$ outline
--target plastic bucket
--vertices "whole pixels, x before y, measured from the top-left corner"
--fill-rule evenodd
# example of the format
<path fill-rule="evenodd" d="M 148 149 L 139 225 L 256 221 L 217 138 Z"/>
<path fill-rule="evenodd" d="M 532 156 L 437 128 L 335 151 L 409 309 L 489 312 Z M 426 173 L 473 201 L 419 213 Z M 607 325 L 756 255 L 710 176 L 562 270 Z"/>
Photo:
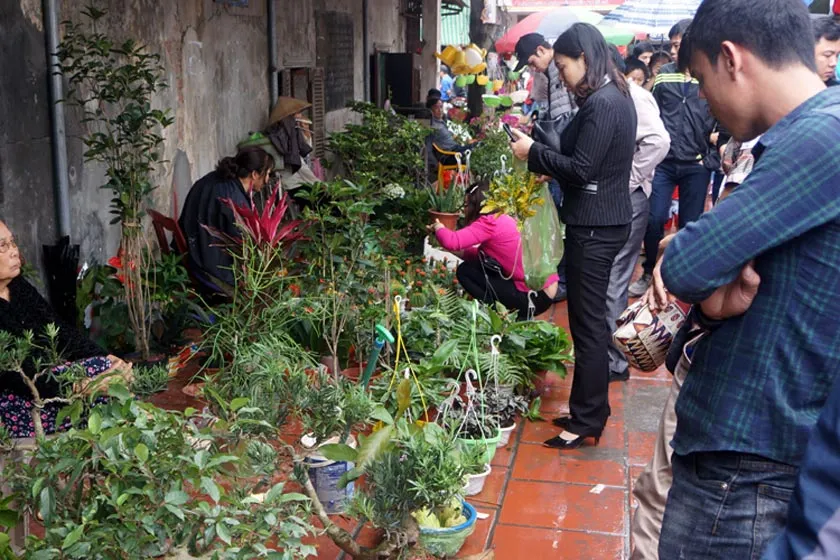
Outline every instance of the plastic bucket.
<path fill-rule="evenodd" d="M 500 428 L 501 435 L 497 448 L 505 447 L 509 443 L 511 435 L 516 428 L 516 421 L 511 426 L 504 428 Z"/>
<path fill-rule="evenodd" d="M 483 473 L 475 475 L 467 475 L 467 482 L 464 487 L 466 497 L 467 496 L 473 496 L 478 494 L 482 491 L 486 481 L 492 469 L 489 464 L 485 465 L 485 469 Z"/>
<path fill-rule="evenodd" d="M 436 556 L 453 557 L 461 550 L 466 540 L 474 531 L 477 515 L 475 508 L 464 501 L 462 503 L 464 516 L 468 519 L 462 524 L 454 527 L 437 529 L 421 527 L 419 542 L 428 552 Z"/>
<path fill-rule="evenodd" d="M 486 464 L 491 464 L 496 452 L 498 443 L 501 437 L 501 431 L 498 429 L 496 435 L 492 438 L 477 439 L 457 438 L 457 445 L 464 449 L 468 449 L 472 447 L 483 447 L 484 451 L 483 462 Z"/>
<path fill-rule="evenodd" d="M 337 514 L 343 512 L 348 502 L 353 496 L 355 485 L 351 482 L 344 489 L 339 489 L 339 481 L 343 475 L 354 468 L 354 463 L 343 461 L 331 461 L 316 453 L 314 453 L 303 460 L 308 469 L 308 474 L 319 500 L 328 514 Z M 339 438 L 332 438 L 322 443 L 337 443 Z M 356 442 L 352 438 L 348 445 L 355 448 Z"/>

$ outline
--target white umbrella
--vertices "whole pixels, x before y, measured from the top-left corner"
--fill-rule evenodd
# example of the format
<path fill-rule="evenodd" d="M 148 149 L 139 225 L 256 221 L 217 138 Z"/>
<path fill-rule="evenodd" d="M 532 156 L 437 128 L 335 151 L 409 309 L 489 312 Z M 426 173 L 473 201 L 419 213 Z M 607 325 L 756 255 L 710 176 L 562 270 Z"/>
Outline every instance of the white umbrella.
<path fill-rule="evenodd" d="M 647 33 L 653 38 L 666 37 L 672 26 L 682 19 L 693 18 L 702 0 L 627 0 L 623 4 L 604 17 L 602 24 L 628 29 L 638 33 L 642 32 Z"/>

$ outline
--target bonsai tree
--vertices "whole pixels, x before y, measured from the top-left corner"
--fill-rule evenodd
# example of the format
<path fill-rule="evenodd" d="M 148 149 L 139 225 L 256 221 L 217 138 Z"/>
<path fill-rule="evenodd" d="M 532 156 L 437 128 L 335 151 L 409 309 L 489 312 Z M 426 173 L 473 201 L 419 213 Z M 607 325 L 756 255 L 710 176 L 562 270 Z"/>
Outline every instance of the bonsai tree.
<path fill-rule="evenodd" d="M 102 187 L 112 192 L 111 208 L 114 215 L 113 223 L 119 223 L 121 228 L 121 256 L 124 263 L 124 288 L 129 320 L 135 339 L 135 347 L 146 360 L 149 355 L 149 286 L 144 275 L 149 267 L 143 224 L 144 209 L 154 188 L 153 176 L 162 161 L 163 130 L 173 122 L 168 110 L 154 109 L 151 104 L 155 95 L 166 87 L 160 55 L 148 52 L 145 46 L 131 39 L 119 40 L 97 30 L 98 24 L 107 13 L 89 5 L 82 12 L 87 24 L 65 22 L 64 39 L 59 46 L 57 54 L 59 62 L 57 70 L 67 78 L 69 86 L 64 102 L 78 107 L 82 112 L 82 123 L 89 127 L 84 139 L 86 161 L 96 161 L 105 165 L 106 182 Z"/>
<path fill-rule="evenodd" d="M 313 546 L 303 544 L 302 539 L 315 531 L 309 523 L 309 501 L 304 495 L 286 491 L 284 483 L 273 484 L 277 453 L 267 442 L 252 438 L 237 447 L 224 443 L 239 433 L 240 422 L 234 411 L 224 434 L 196 426 L 203 423 L 194 411 L 170 412 L 131 399 L 124 387 L 111 386 L 109 403 L 97 406 L 85 425 L 39 444 L 31 463 L 16 463 L 10 476 L 16 502 L 27 512 L 40 515 L 44 525 L 43 537 L 30 536 L 26 551 L 35 558 L 135 558 L 152 556 L 235 558 L 304 558 L 316 554 Z"/>
<path fill-rule="evenodd" d="M 6 331 L 0 331 L 0 374 L 19 376 L 30 392 L 32 402 L 31 415 L 34 432 L 39 440 L 44 439 L 45 433 L 40 414 L 46 405 L 61 404 L 68 405 L 55 419 L 56 426 L 61 426 L 65 418 L 70 417 L 77 422 L 81 415 L 83 394 L 92 394 L 95 387 L 106 387 L 112 377 L 104 374 L 92 380 L 86 378 L 84 366 L 80 363 L 65 364 L 58 347 L 58 326 L 49 324 L 39 342 L 31 330 L 18 337 Z M 43 397 L 38 387 L 38 382 L 43 379 L 57 381 L 62 385 L 62 392 L 58 396 L 47 398 Z M 36 373 L 31 377 L 24 371 L 24 364 L 32 359 Z M 33 355 L 37 351 L 42 351 L 43 356 L 33 359 Z"/>

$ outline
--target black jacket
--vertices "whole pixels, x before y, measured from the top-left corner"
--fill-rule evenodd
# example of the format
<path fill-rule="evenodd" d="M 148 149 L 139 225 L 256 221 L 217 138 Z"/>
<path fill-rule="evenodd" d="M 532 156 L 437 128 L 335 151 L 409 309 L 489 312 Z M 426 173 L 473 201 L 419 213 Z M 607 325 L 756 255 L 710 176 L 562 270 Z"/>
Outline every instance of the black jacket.
<path fill-rule="evenodd" d="M 74 325 L 62 321 L 55 313 L 52 308 L 31 284 L 22 277 L 17 277 L 9 283 L 9 301 L 0 298 L 0 330 L 8 332 L 17 337 L 21 336 L 27 331 L 31 331 L 40 345 L 44 345 L 45 329 L 48 324 L 52 323 L 59 327 L 57 342 L 60 356 L 70 362 L 98 356 L 105 356 L 107 353 L 87 337 Z M 11 393 L 28 399 L 32 398 L 31 392 L 17 373 L 11 372 L 0 372 L 0 394 Z M 38 381 L 37 386 L 42 398 L 55 397 L 59 391 L 59 383 L 47 376 L 42 376 Z M 23 364 L 24 371 L 30 378 L 38 372 L 34 359 L 47 357 L 42 351 L 36 350 Z"/>
<path fill-rule="evenodd" d="M 528 167 L 532 172 L 553 176 L 560 184 L 565 194 L 560 217 L 565 224 L 576 226 L 612 226 L 629 224 L 632 220 L 632 208 L 628 188 L 636 142 L 637 115 L 631 96 L 623 94 L 614 83 L 609 83 L 588 97 L 582 104 L 579 111 L 562 133 L 562 153 L 557 153 L 541 143 L 535 143 L 529 152 Z"/>
<path fill-rule="evenodd" d="M 677 70 L 676 64 L 672 63 L 663 66 L 655 81 L 652 93 L 659 107 L 662 120 L 671 138 L 671 145 L 667 160 L 686 162 L 701 161 L 711 152 L 710 137 L 715 125 L 715 120 L 710 111 L 707 102 L 699 97 L 700 87 L 696 80 L 685 81 L 685 74 Z"/>
<path fill-rule="evenodd" d="M 234 282 L 232 270 L 233 259 L 227 249 L 221 246 L 224 242 L 211 234 L 204 226 L 212 228 L 235 238 L 240 238 L 240 232 L 236 225 L 232 210 L 220 201 L 226 198 L 230 199 L 238 206 L 250 206 L 250 200 L 238 179 L 226 180 L 214 170 L 196 182 L 188 193 L 179 221 L 180 226 L 187 241 L 190 265 L 199 275 L 204 272 L 230 285 Z"/>

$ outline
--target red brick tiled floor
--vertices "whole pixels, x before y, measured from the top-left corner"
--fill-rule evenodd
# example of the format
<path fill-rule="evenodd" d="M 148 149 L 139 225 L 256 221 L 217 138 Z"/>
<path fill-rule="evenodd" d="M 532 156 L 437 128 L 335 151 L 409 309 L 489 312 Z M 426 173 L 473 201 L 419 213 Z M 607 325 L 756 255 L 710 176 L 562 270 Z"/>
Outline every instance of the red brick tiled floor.
<path fill-rule="evenodd" d="M 563 452 L 542 447 L 542 442 L 560 432 L 550 424 L 550 418 L 567 413 L 573 370 L 571 366 L 565 379 L 555 374 L 547 374 L 541 389 L 543 422 L 520 422 L 507 447 L 498 450 L 492 462 L 493 469 L 482 494 L 467 499 L 487 518 L 478 520 L 474 532 L 464 545 L 459 558 L 493 549 L 498 560 L 561 558 L 577 560 L 628 559 L 630 550 L 630 520 L 635 503 L 631 493 L 633 483 L 650 457 L 662 408 L 670 386 L 670 376 L 664 368 L 647 374 L 632 370 L 630 381 L 610 385 L 611 416 L 598 446 L 587 445 L 580 449 Z M 325 535 L 316 540 L 320 559 L 338 560 L 344 557 Z M 367 527 L 360 528 L 350 520 L 339 517 L 341 526 L 358 533 L 357 540 L 370 544 L 377 535 Z M 559 304 L 542 317 L 568 329 L 566 304 Z M 177 406 L 163 395 L 159 404 L 170 407 L 201 406 L 198 401 L 185 403 L 182 394 L 175 398 Z M 180 392 L 180 387 L 171 386 L 167 393 Z"/>

